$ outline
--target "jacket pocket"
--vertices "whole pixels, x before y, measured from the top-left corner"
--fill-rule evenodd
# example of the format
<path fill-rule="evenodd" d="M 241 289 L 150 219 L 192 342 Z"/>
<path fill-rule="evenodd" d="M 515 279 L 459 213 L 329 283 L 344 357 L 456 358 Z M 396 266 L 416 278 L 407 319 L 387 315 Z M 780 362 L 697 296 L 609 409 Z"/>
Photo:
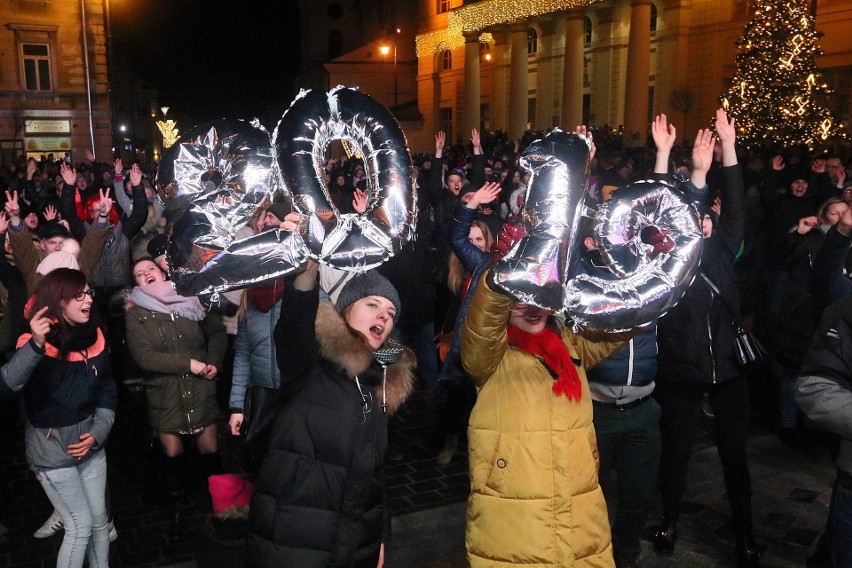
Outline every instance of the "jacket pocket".
<path fill-rule="evenodd" d="M 515 438 L 504 433 L 500 433 L 494 451 L 490 464 L 490 468 L 486 483 L 487 488 L 501 493 L 509 477 L 515 452 L 518 446 L 518 440 Z"/>

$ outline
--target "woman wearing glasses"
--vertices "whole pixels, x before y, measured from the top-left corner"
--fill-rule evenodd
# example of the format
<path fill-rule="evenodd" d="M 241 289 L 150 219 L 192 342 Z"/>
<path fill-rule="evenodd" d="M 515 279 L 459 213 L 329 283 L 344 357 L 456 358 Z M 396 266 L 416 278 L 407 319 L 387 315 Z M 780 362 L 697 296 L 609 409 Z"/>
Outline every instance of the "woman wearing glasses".
<path fill-rule="evenodd" d="M 147 395 L 149 419 L 152 428 L 158 435 L 165 454 L 163 461 L 163 484 L 169 505 L 169 538 L 178 539 L 183 531 L 184 457 L 183 436 L 191 435 L 195 437 L 205 478 L 210 475 L 221 473 L 221 461 L 218 452 L 216 425 L 218 414 L 215 379 L 222 366 L 227 344 L 226 331 L 219 314 L 206 312 L 197 298 L 180 296 L 154 259 L 145 256 L 134 263 L 132 271 L 136 284 L 127 301 L 126 329 L 128 350 L 145 373 L 144 380 Z"/>
<path fill-rule="evenodd" d="M 303 273 L 286 282 L 280 318 L 274 334 L 284 404 L 278 413 L 270 439 L 270 446 L 260 473 L 250 513 L 250 534 L 247 545 L 250 567 L 380 567 L 383 563 L 385 542 L 390 533 L 390 515 L 384 477 L 388 418 L 406 398 L 413 384 L 414 355 L 389 339 L 400 309 L 399 295 L 389 281 L 375 271 L 355 276 L 345 284 L 334 304 L 319 301 L 318 264 L 310 259 Z M 282 224 L 282 229 L 294 230 L 300 217 L 290 213 Z"/>
<path fill-rule="evenodd" d="M 17 348 L 34 351 L 42 357 L 31 374 L 19 373 L 6 386 L 13 391 L 22 391 L 25 420 L 25 440 L 27 461 L 62 520 L 65 530 L 56 565 L 74 568 L 82 566 L 86 555 L 91 568 L 108 567 L 109 535 L 106 502 L 106 456 L 103 450 L 114 421 L 117 397 L 103 334 L 91 317 L 93 294 L 82 271 L 66 268 L 57 268 L 42 278 L 25 308 L 25 317 L 30 318 L 32 333 L 21 335 Z"/>

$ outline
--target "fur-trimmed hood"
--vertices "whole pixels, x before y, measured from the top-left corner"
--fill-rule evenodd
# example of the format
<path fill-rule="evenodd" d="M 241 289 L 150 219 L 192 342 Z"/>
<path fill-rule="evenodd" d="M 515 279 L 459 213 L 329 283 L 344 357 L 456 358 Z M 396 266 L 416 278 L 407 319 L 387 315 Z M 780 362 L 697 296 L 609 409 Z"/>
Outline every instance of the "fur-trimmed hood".
<path fill-rule="evenodd" d="M 374 362 L 373 351 L 363 336 L 349 328 L 339 312 L 330 302 L 321 301 L 317 310 L 316 325 L 316 335 L 322 358 L 332 363 L 346 376 L 354 380 L 356 376 L 364 374 Z M 412 391 L 414 383 L 415 357 L 407 347 L 397 362 L 387 365 L 385 379 L 385 391 L 389 414 L 394 414 Z M 384 397 L 382 392 L 383 386 L 380 382 L 375 388 L 375 400 L 382 401 Z"/>

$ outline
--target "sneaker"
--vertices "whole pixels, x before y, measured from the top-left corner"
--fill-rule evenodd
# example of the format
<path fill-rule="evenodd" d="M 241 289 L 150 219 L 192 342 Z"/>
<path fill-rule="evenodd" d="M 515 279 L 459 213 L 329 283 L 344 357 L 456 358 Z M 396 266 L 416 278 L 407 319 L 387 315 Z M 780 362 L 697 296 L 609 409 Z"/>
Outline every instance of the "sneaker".
<path fill-rule="evenodd" d="M 56 534 L 60 531 L 64 530 L 64 525 L 58 512 L 54 510 L 50 517 L 46 520 L 42 526 L 33 533 L 33 537 L 41 539 L 48 538 Z"/>
<path fill-rule="evenodd" d="M 109 531 L 109 542 L 113 542 L 117 540 L 118 536 L 112 519 L 110 519 L 108 525 L 107 524 Z"/>

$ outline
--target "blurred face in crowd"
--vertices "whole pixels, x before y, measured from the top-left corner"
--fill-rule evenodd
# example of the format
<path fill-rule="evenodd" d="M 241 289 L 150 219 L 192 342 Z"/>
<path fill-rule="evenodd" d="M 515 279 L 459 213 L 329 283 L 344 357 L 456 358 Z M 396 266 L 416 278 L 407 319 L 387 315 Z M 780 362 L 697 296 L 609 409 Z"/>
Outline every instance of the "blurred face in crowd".
<path fill-rule="evenodd" d="M 791 189 L 792 195 L 796 197 L 800 197 L 804 196 L 807 191 L 808 187 L 808 182 L 803 179 L 796 179 L 791 184 Z"/>
<path fill-rule="evenodd" d="M 34 212 L 30 212 L 24 217 L 23 222 L 26 227 L 31 231 L 34 231 L 38 226 L 38 215 Z"/>
<path fill-rule="evenodd" d="M 836 183 L 838 179 L 838 171 L 843 168 L 843 166 L 839 157 L 831 157 L 826 162 L 826 169 L 832 181 Z"/>
<path fill-rule="evenodd" d="M 486 250 L 486 240 L 480 227 L 472 226 L 470 229 L 468 238 L 469 242 L 476 246 L 479 250 L 485 252 Z"/>
<path fill-rule="evenodd" d="M 271 212 L 267 211 L 261 218 L 260 230 L 263 231 L 281 226 L 281 221 Z"/>
<path fill-rule="evenodd" d="M 137 285 L 141 286 L 159 282 L 164 282 L 166 279 L 164 273 L 157 264 L 149 260 L 143 260 L 134 265 L 133 274 Z"/>
<path fill-rule="evenodd" d="M 51 254 L 52 253 L 60 250 L 65 240 L 62 236 L 56 236 L 46 239 L 41 239 L 40 242 L 42 250 L 47 254 Z"/>
<path fill-rule="evenodd" d="M 458 196 L 461 189 L 463 185 L 463 181 L 460 175 L 456 173 L 452 173 L 447 176 L 447 188 L 454 196 Z"/>
<path fill-rule="evenodd" d="M 379 349 L 390 335 L 394 325 L 394 318 L 396 314 L 396 308 L 390 300 L 381 296 L 371 295 L 360 299 L 352 304 L 345 316 L 346 321 L 349 326 L 364 336 L 373 350 Z"/>
<path fill-rule="evenodd" d="M 843 192 L 842 197 L 847 203 L 852 202 L 852 186 L 848 187 L 846 187 Z"/>
<path fill-rule="evenodd" d="M 78 189 L 82 192 L 86 190 L 88 185 L 88 181 L 86 177 L 82 175 L 78 175 L 76 180 L 76 184 Z"/>
<path fill-rule="evenodd" d="M 532 334 L 540 333 L 546 327 L 547 321 L 550 311 L 535 306 L 515 302 L 510 309 L 510 313 L 509 324 L 517 327 L 523 331 Z"/>
<path fill-rule="evenodd" d="M 835 203 L 828 207 L 824 217 L 821 221 L 825 224 L 834 226 L 838 222 L 849 207 L 848 203 L 843 202 L 839 203 Z"/>

